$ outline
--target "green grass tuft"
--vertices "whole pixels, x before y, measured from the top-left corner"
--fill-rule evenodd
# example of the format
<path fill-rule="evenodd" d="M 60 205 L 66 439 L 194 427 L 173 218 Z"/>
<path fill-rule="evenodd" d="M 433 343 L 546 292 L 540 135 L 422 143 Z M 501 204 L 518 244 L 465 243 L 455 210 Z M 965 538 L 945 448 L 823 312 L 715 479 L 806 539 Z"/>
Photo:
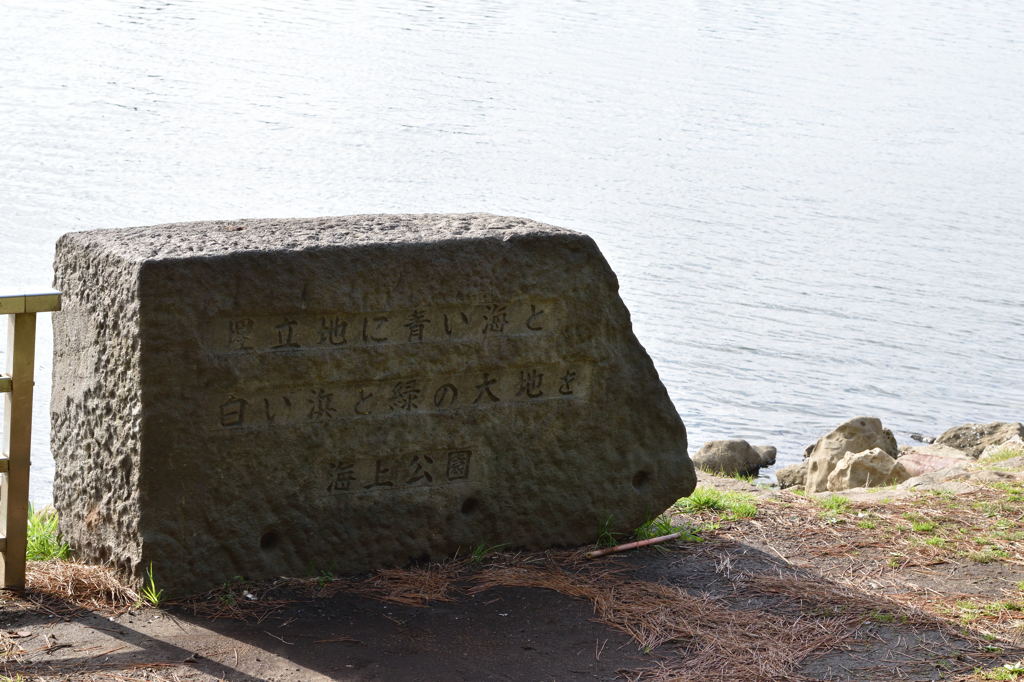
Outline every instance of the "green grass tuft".
<path fill-rule="evenodd" d="M 994 453 L 982 460 L 981 464 L 989 464 L 1003 462 L 1024 455 L 1024 451 L 1014 448 L 1005 448 Z"/>
<path fill-rule="evenodd" d="M 488 545 L 485 543 L 480 543 L 471 549 L 469 560 L 473 563 L 481 563 L 489 556 L 502 550 L 506 545 L 505 543 L 494 545 Z"/>
<path fill-rule="evenodd" d="M 610 547 L 615 546 L 618 542 L 620 534 L 612 532 L 613 522 L 612 516 L 609 515 L 601 524 L 598 529 L 597 538 L 595 544 L 599 547 Z"/>
<path fill-rule="evenodd" d="M 1010 558 L 1009 552 L 999 549 L 984 549 L 984 550 L 968 553 L 967 558 L 978 563 L 985 564 L 1000 560 Z"/>
<path fill-rule="evenodd" d="M 849 498 L 839 495 L 829 495 L 829 496 L 818 500 L 818 504 L 826 510 L 836 514 L 847 513 L 850 509 L 851 502 Z"/>
<path fill-rule="evenodd" d="M 975 674 L 980 675 L 981 680 L 989 680 L 999 682 L 1017 680 L 1024 675 L 1024 662 L 1019 662 L 1015 663 L 1010 663 L 985 671 L 976 668 Z"/>
<path fill-rule="evenodd" d="M 896 621 L 896 617 L 894 614 L 886 612 L 873 611 L 868 614 L 869 619 L 878 623 L 892 623 Z"/>
<path fill-rule="evenodd" d="M 145 581 L 140 594 L 141 599 L 155 607 L 159 607 L 163 600 L 163 589 L 157 589 L 154 576 L 152 563 L 150 563 L 147 572 Z"/>
<path fill-rule="evenodd" d="M 335 576 L 332 572 L 325 570 L 321 570 L 318 575 L 316 579 L 317 585 L 322 589 L 335 580 Z"/>
<path fill-rule="evenodd" d="M 670 517 L 666 515 L 661 515 L 644 523 L 633 532 L 633 536 L 638 540 L 643 540 L 670 534 L 676 532 L 676 527 L 674 526 Z"/>
<path fill-rule="evenodd" d="M 69 552 L 69 546 L 60 540 L 58 529 L 58 517 L 56 511 L 51 507 L 45 507 L 37 511 L 31 503 L 28 510 L 27 541 L 26 559 L 34 561 L 44 561 L 54 559 L 67 559 Z"/>
<path fill-rule="evenodd" d="M 727 491 L 723 491 L 704 486 L 698 486 L 689 497 L 682 498 L 675 503 L 675 507 L 684 512 L 692 513 L 697 512 L 716 512 L 722 514 L 724 518 L 731 520 L 754 517 L 757 513 L 757 507 L 753 496 L 749 494 Z"/>
<path fill-rule="evenodd" d="M 677 532 L 681 533 L 679 540 L 686 542 L 703 542 L 696 529 L 674 524 L 670 515 L 663 514 L 644 523 L 633 532 L 635 540 L 643 540 L 671 534 Z"/>

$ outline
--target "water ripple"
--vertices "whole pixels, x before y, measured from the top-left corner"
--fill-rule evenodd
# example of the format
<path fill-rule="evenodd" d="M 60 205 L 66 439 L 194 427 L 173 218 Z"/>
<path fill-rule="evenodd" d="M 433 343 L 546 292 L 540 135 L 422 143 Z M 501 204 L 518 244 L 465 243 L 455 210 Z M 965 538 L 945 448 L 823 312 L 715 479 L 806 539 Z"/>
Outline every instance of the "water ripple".
<path fill-rule="evenodd" d="M 468 2 L 291 3 L 286 10 L 267 0 L 219 3 L 98 1 L 58 5 L 15 0 L 4 4 L 5 36 L 0 45 L 0 109 L 5 145 L 0 160 L 0 243 L 4 243 L 4 286 L 46 286 L 55 238 L 69 230 L 222 217 L 479 210 L 533 217 L 594 235 L 619 277 L 623 297 L 696 446 L 706 438 L 745 437 L 778 445 L 782 462 L 794 461 L 820 433 L 857 414 L 876 414 L 899 433 L 939 431 L 959 421 L 1024 418 L 1024 269 L 1024 186 L 1024 83 L 1020 33 L 1024 7 L 1014 3 L 914 0 L 904 3 L 638 3 L 625 10 L 612 3 Z M 46 453 L 49 348 L 43 323 L 32 498 L 48 500 L 53 467 Z"/>

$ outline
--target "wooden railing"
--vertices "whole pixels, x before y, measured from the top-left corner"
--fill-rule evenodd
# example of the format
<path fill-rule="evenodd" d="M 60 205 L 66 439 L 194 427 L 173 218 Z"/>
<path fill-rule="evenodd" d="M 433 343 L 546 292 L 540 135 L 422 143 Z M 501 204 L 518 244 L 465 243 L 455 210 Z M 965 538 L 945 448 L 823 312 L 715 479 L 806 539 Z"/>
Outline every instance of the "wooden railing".
<path fill-rule="evenodd" d="M 60 311 L 61 295 L 57 291 L 38 294 L 0 295 L 0 314 L 9 315 L 8 347 L 5 373 L 0 374 L 0 393 L 4 394 L 4 412 L 3 437 L 0 447 L 0 527 L 0 588 L 21 590 L 25 586 L 28 503 L 35 351 L 36 313 Z"/>

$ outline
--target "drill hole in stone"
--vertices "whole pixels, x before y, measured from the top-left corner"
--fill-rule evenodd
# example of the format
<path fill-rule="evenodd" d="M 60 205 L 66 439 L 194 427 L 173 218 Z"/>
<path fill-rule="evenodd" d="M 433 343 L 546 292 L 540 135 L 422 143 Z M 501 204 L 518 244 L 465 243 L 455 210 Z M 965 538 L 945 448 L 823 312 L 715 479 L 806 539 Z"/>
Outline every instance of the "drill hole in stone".
<path fill-rule="evenodd" d="M 632 485 L 636 490 L 640 490 L 645 487 L 649 480 L 649 474 L 645 471 L 641 470 L 641 471 L 636 472 L 632 479 Z"/>
<path fill-rule="evenodd" d="M 479 507 L 479 503 L 477 499 L 473 498 L 467 498 L 463 503 L 461 508 L 461 512 L 468 515 L 474 513 Z"/>
<path fill-rule="evenodd" d="M 268 531 L 261 536 L 260 541 L 260 549 L 266 551 L 274 548 L 280 543 L 280 535 L 275 531 Z"/>

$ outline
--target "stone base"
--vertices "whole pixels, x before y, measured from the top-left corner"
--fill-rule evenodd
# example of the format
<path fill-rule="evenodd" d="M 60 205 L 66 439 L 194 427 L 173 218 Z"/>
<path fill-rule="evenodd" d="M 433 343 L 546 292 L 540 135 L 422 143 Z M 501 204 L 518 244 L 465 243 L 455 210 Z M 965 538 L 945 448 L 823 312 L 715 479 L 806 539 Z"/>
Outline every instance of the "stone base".
<path fill-rule="evenodd" d="M 63 532 L 83 560 L 111 563 L 137 582 L 151 563 L 159 586 L 174 594 L 204 591 L 237 576 L 259 578 L 353 572 L 445 557 L 483 543 L 529 548 L 592 543 L 601 527 L 625 533 L 694 489 L 695 475 L 686 453 L 686 432 L 646 353 L 634 337 L 614 276 L 590 237 L 526 220 L 483 215 L 376 215 L 300 220 L 240 220 L 66 234 L 57 244 L 56 285 L 64 294 L 64 311 L 54 316 L 53 450 L 56 462 L 55 499 Z"/>

